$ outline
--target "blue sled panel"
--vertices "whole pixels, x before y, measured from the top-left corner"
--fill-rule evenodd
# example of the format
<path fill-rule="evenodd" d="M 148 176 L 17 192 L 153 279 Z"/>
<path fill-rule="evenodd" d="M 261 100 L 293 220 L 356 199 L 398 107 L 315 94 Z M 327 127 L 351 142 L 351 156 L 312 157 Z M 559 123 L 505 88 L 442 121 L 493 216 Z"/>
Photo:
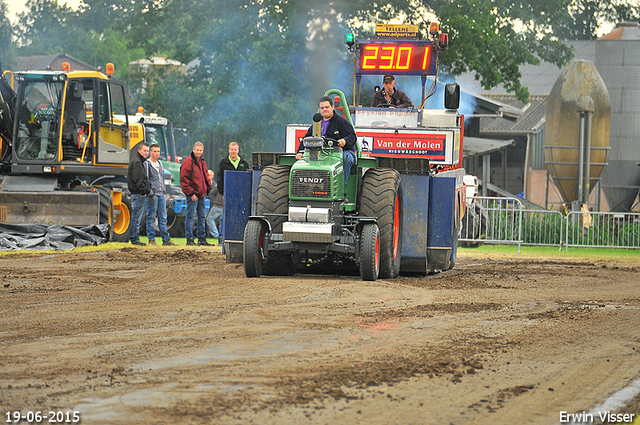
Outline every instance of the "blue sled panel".
<path fill-rule="evenodd" d="M 401 174 L 403 195 L 402 251 L 401 266 L 401 273 L 418 273 L 423 275 L 427 273 L 427 244 L 429 220 L 429 205 L 430 180 L 434 180 L 429 175 L 407 174 Z"/>
<path fill-rule="evenodd" d="M 244 236 L 244 230 L 251 211 L 252 175 L 251 171 L 230 171 L 226 170 L 224 176 L 224 208 L 223 233 L 225 241 L 242 241 Z"/>
<path fill-rule="evenodd" d="M 448 270 L 451 265 L 452 251 L 454 243 L 455 221 L 455 213 L 456 179 L 453 177 L 435 177 L 430 180 L 429 205 L 429 216 L 427 253 L 428 271 L 441 270 Z"/>

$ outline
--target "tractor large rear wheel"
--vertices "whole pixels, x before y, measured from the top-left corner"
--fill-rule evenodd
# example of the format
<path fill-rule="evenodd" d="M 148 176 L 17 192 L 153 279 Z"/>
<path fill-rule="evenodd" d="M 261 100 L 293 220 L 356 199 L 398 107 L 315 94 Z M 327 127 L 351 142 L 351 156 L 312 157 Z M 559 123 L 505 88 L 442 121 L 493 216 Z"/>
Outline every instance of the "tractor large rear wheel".
<path fill-rule="evenodd" d="M 272 233 L 282 233 L 282 225 L 287 219 L 289 200 L 289 182 L 290 166 L 276 165 L 265 167 L 261 174 L 256 195 L 256 215 L 266 217 L 270 224 Z M 262 265 L 262 272 L 266 275 L 289 275 L 295 273 L 295 267 L 293 263 L 291 252 L 277 251 L 267 252 L 266 258 Z"/>
<path fill-rule="evenodd" d="M 364 176 L 359 201 L 359 215 L 376 218 L 379 230 L 380 248 L 380 265 L 379 278 L 394 278 L 399 275 L 401 263 L 402 240 L 403 203 L 401 180 L 400 174 L 396 170 L 390 169 L 369 169 Z"/>

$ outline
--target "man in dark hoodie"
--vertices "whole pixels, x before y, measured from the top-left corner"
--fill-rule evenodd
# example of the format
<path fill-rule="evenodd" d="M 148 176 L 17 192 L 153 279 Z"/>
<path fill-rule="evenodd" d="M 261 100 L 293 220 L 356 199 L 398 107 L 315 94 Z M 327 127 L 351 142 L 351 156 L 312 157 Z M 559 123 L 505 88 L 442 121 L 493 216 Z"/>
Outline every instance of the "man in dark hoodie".
<path fill-rule="evenodd" d="M 207 175 L 207 166 L 205 161 L 202 157 L 204 147 L 201 142 L 196 142 L 190 155 L 183 160 L 180 169 L 180 180 L 181 188 L 186 197 L 187 203 L 187 207 L 185 225 L 185 234 L 187 241 L 187 245 L 196 245 L 193 226 L 197 216 L 197 229 L 198 245 L 205 246 L 211 246 L 206 239 L 206 197 L 209 192 L 211 187 Z"/>
<path fill-rule="evenodd" d="M 143 165 L 149 153 L 149 144 L 142 142 L 130 162 L 128 170 L 128 188 L 132 196 L 131 200 L 132 208 L 130 230 L 130 240 L 132 244 L 143 246 L 147 245 L 139 240 L 140 232 L 140 226 L 143 210 L 146 204 L 146 196 L 150 193 L 151 189 L 148 178 Z"/>
<path fill-rule="evenodd" d="M 321 135 L 337 141 L 338 146 L 343 149 L 344 181 L 344 193 L 346 197 L 348 178 L 351 170 L 356 164 L 357 159 L 356 134 L 354 129 L 350 122 L 341 116 L 335 113 L 334 104 L 333 100 L 329 96 L 324 96 L 319 99 L 318 105 L 320 113 L 322 117 L 321 126 Z M 296 159 L 302 159 L 305 149 L 302 137 L 299 144 L 296 155 Z M 313 132 L 313 125 L 308 130 L 304 137 L 312 136 Z"/>

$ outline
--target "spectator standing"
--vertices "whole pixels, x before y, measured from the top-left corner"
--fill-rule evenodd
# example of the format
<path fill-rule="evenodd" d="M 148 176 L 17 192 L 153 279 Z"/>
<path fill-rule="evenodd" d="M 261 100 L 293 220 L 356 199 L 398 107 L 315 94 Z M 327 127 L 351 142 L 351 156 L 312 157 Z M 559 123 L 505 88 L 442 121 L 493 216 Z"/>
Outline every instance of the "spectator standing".
<path fill-rule="evenodd" d="M 160 234 L 164 246 L 176 246 L 170 239 L 170 236 L 167 230 L 166 188 L 164 173 L 164 167 L 159 159 L 160 155 L 160 146 L 157 144 L 152 144 L 149 148 L 150 156 L 144 163 L 145 169 L 151 189 L 146 202 L 147 219 L 146 224 L 147 234 L 150 245 L 155 245 L 155 221 L 157 217 Z"/>
<path fill-rule="evenodd" d="M 217 184 L 220 201 L 220 205 L 223 205 L 224 185 L 224 172 L 228 170 L 231 171 L 249 171 L 250 169 L 248 162 L 239 156 L 239 145 L 235 142 L 230 142 L 228 149 L 229 155 L 220 161 L 217 172 Z"/>
<path fill-rule="evenodd" d="M 205 199 L 210 190 L 210 184 L 208 179 L 206 162 L 202 157 L 204 147 L 201 142 L 196 142 L 190 155 L 183 160 L 180 169 L 180 180 L 181 188 L 186 197 L 187 207 L 185 225 L 185 234 L 187 241 L 187 245 L 195 245 L 194 225 L 197 217 L 197 231 L 198 245 L 205 246 L 212 246 L 206 240 L 206 206 Z"/>
<path fill-rule="evenodd" d="M 222 203 L 217 200 L 222 197 L 220 195 L 219 197 L 217 184 L 214 179 L 214 173 L 212 170 L 208 170 L 211 186 L 212 186 L 208 196 L 210 208 L 206 218 L 208 234 L 219 242 L 219 232 L 220 220 L 223 211 L 222 207 Z"/>
<path fill-rule="evenodd" d="M 150 192 L 151 188 L 143 164 L 149 154 L 149 147 L 147 143 L 142 142 L 130 162 L 128 169 L 127 182 L 128 180 L 128 188 L 132 196 L 131 201 L 132 205 L 132 209 L 130 229 L 130 240 L 133 245 L 145 246 L 146 244 L 139 240 L 140 232 L 140 224 L 143 210 L 147 196 Z"/>

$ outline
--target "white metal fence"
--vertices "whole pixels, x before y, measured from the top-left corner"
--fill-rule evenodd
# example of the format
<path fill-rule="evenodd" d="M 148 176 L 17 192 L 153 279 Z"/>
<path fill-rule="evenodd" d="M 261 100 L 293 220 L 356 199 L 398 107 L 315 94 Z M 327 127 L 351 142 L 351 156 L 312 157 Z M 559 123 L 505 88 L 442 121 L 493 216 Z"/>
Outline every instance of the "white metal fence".
<path fill-rule="evenodd" d="M 594 247 L 640 248 L 640 214 L 636 213 L 612 213 L 592 212 L 588 213 L 576 212 L 570 212 L 566 219 L 567 223 L 566 232 L 564 243 L 565 247 L 581 247 L 585 246 Z"/>
<path fill-rule="evenodd" d="M 560 249 L 574 247 L 640 248 L 640 214 L 634 213 L 571 212 L 566 216 L 560 212 L 527 209 L 518 198 L 492 197 L 474 197 L 472 205 L 467 208 L 467 213 L 463 219 L 459 240 L 461 246 L 477 246 L 483 243 L 492 244 L 517 244 L 519 253 L 521 245 L 535 245 L 556 246 Z"/>

